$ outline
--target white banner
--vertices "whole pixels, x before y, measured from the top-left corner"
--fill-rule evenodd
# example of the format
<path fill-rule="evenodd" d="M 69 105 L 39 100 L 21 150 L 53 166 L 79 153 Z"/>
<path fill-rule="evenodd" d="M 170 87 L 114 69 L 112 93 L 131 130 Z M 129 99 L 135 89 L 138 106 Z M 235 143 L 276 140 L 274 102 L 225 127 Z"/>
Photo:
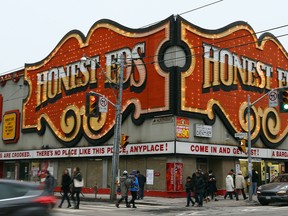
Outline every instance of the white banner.
<path fill-rule="evenodd" d="M 5 152 L 0 152 L 0 160 L 25 159 L 58 158 L 81 157 L 90 157 L 113 156 L 113 146 L 97 146 L 95 147 L 89 147 L 69 148 L 49 149 L 25 151 Z M 175 152 L 174 142 L 164 142 L 162 143 L 158 143 L 136 144 L 128 144 L 125 148 L 121 148 L 119 154 L 122 155 L 144 155 L 167 154 L 171 154 Z"/>
<path fill-rule="evenodd" d="M 176 149 L 173 141 L 171 142 L 156 143 L 138 144 L 130 144 L 125 147 L 120 149 L 119 155 L 144 155 L 167 154 L 184 154 L 195 155 L 218 156 L 222 156 L 240 158 L 247 158 L 247 154 L 240 151 L 237 146 L 219 145 L 206 144 L 198 143 L 180 142 L 176 142 Z M 54 149 L 50 149 L 23 151 L 16 151 L 0 152 L 0 160 L 34 159 L 63 158 L 92 157 L 113 156 L 113 146 L 96 146 L 94 147 L 64 148 Z M 251 148 L 251 158 L 266 158 L 281 159 L 288 160 L 288 150 L 283 150 L 260 148 Z"/>

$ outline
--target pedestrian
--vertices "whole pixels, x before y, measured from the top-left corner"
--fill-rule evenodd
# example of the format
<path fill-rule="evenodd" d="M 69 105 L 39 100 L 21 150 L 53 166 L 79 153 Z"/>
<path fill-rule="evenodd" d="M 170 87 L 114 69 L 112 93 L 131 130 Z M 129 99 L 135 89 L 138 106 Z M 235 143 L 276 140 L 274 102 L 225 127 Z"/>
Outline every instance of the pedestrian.
<path fill-rule="evenodd" d="M 252 173 L 252 190 L 253 188 L 252 192 L 254 196 L 255 195 L 257 194 L 257 187 L 259 176 L 257 171 L 253 168 Z"/>
<path fill-rule="evenodd" d="M 233 172 L 231 171 L 229 171 L 228 175 L 227 175 L 225 180 L 226 182 L 226 193 L 224 197 L 225 200 L 226 198 L 229 194 L 230 199 L 233 199 L 233 194 L 235 194 L 236 198 L 237 199 L 238 199 L 238 195 L 235 193 L 234 189 L 234 185 L 233 176 L 232 178 Z"/>
<path fill-rule="evenodd" d="M 68 169 L 65 169 L 63 175 L 62 174 L 61 186 L 61 190 L 63 193 L 61 202 L 59 206 L 57 207 L 62 208 L 62 205 L 65 200 L 66 199 L 68 203 L 67 209 L 68 208 L 72 207 L 71 206 L 70 199 L 69 200 L 69 195 L 68 195 L 70 192 L 71 177 L 70 177 Z"/>
<path fill-rule="evenodd" d="M 46 178 L 45 176 L 44 187 L 44 192 L 49 195 L 54 195 L 55 179 L 53 175 L 47 170 L 45 172 Z"/>
<path fill-rule="evenodd" d="M 192 177 L 188 176 L 186 179 L 185 188 L 187 201 L 186 199 L 186 206 L 184 207 L 189 207 L 190 205 L 190 201 L 193 207 L 195 205 L 195 202 L 192 200 L 191 195 L 191 193 L 195 190 L 192 188 L 194 188 L 192 180 Z"/>
<path fill-rule="evenodd" d="M 139 185 L 137 175 L 137 171 L 135 170 L 133 170 L 129 176 L 129 178 L 133 179 L 133 183 L 131 185 L 129 189 L 130 189 L 130 191 L 132 198 L 129 202 L 129 207 L 132 203 L 132 205 L 133 208 L 137 208 L 135 204 L 135 200 L 137 199 L 137 193 L 139 189 Z"/>
<path fill-rule="evenodd" d="M 130 207 L 128 203 L 128 191 L 129 187 L 126 182 L 126 181 L 128 177 L 128 173 L 125 169 L 123 172 L 123 174 L 120 178 L 120 183 L 121 197 L 116 204 L 115 204 L 118 209 L 120 204 L 123 200 L 125 200 L 126 206 L 126 207 Z"/>
<path fill-rule="evenodd" d="M 143 199 L 144 197 L 144 187 L 146 182 L 146 178 L 143 174 L 142 175 L 138 169 L 137 174 L 137 176 L 139 185 L 138 198 L 137 196 L 138 201 L 139 199 Z"/>
<path fill-rule="evenodd" d="M 196 172 L 195 185 L 195 189 L 194 187 L 195 195 L 195 199 L 197 203 L 198 201 L 198 207 L 202 207 L 203 205 L 203 197 L 205 192 L 206 186 L 206 184 L 204 180 L 203 176 L 200 169 Z"/>
<path fill-rule="evenodd" d="M 241 169 L 238 173 L 238 175 L 236 175 L 235 182 L 236 195 L 237 194 L 236 200 L 240 200 L 239 199 L 238 197 L 240 190 L 242 194 L 245 201 L 247 199 L 244 189 L 246 186 L 244 176 L 243 177 Z"/>
<path fill-rule="evenodd" d="M 71 199 L 73 200 L 74 208 L 75 209 L 79 209 L 80 199 L 79 195 L 80 195 L 83 185 L 83 180 L 82 176 L 80 172 L 80 168 L 79 167 L 75 167 L 73 170 L 72 186 L 72 190 Z M 75 198 L 75 194 L 76 196 L 76 201 Z"/>
<path fill-rule="evenodd" d="M 208 178 L 208 182 L 207 191 L 208 197 L 210 196 L 212 200 L 215 198 L 215 201 L 219 201 L 218 200 L 216 197 L 217 188 L 216 183 L 216 179 L 214 175 L 212 170 L 210 170 L 209 173 Z"/>

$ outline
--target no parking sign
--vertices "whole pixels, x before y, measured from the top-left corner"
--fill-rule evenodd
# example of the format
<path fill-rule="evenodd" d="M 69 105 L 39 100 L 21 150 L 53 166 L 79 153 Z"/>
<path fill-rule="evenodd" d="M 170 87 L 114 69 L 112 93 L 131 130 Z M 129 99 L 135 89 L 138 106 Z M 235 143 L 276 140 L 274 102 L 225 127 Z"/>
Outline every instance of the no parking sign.
<path fill-rule="evenodd" d="M 99 98 L 99 112 L 107 113 L 108 111 L 108 101 L 106 97 L 102 96 Z"/>
<path fill-rule="evenodd" d="M 277 107 L 278 105 L 278 96 L 277 91 L 272 91 L 268 94 L 269 102 L 269 107 Z"/>

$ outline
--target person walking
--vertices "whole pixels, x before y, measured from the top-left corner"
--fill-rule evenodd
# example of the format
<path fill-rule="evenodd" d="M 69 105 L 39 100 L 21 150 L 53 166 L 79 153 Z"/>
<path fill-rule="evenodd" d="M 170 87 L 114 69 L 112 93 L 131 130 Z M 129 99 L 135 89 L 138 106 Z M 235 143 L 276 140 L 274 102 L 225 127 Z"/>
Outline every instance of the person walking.
<path fill-rule="evenodd" d="M 233 176 L 232 178 L 233 173 L 234 172 L 230 171 L 227 176 L 225 180 L 226 186 L 226 193 L 224 197 L 225 200 L 228 194 L 231 200 L 232 198 L 233 200 L 233 194 L 235 194 L 237 200 L 238 198 L 237 192 L 236 194 L 234 191 L 234 185 Z"/>
<path fill-rule="evenodd" d="M 198 207 L 202 207 L 203 205 L 203 196 L 205 192 L 206 188 L 206 184 L 200 169 L 196 172 L 195 185 L 195 190 L 194 188 L 195 194 L 195 199 L 198 204 Z"/>
<path fill-rule="evenodd" d="M 46 176 L 44 182 L 44 192 L 49 195 L 54 195 L 55 179 L 53 175 L 52 177 L 52 174 L 47 170 L 46 169 L 45 174 Z"/>
<path fill-rule="evenodd" d="M 143 199 L 144 197 L 144 187 L 146 182 L 146 178 L 143 174 L 142 175 L 138 169 L 137 174 L 137 176 L 139 184 L 138 196 L 137 199 L 140 200 L 138 199 Z"/>
<path fill-rule="evenodd" d="M 128 186 L 126 181 L 128 177 L 128 173 L 125 169 L 125 171 L 123 171 L 123 175 L 120 178 L 120 183 L 121 197 L 116 204 L 115 204 L 118 209 L 120 204 L 123 200 L 125 200 L 126 206 L 126 207 L 130 207 L 128 203 L 128 192 L 129 186 Z"/>
<path fill-rule="evenodd" d="M 83 180 L 82 176 L 80 172 L 80 168 L 79 167 L 75 167 L 73 170 L 74 176 L 73 174 L 72 183 L 72 190 L 71 199 L 73 200 L 74 206 L 75 209 L 79 209 L 80 202 L 80 198 L 79 196 L 81 192 L 83 185 Z M 76 196 L 76 201 L 75 198 L 75 194 Z"/>
<path fill-rule="evenodd" d="M 209 197 L 210 195 L 212 201 L 213 200 L 215 196 L 215 201 L 219 201 L 218 200 L 216 197 L 217 188 L 216 185 L 216 179 L 214 175 L 212 170 L 209 171 L 208 179 L 207 194 L 208 194 L 207 197 Z"/>
<path fill-rule="evenodd" d="M 187 201 L 186 199 L 186 206 L 184 207 L 189 207 L 190 205 L 190 201 L 193 207 L 195 205 L 195 202 L 192 200 L 191 195 L 191 193 L 195 190 L 192 188 L 194 188 L 193 184 L 192 179 L 189 175 L 186 179 L 185 188 Z"/>
<path fill-rule="evenodd" d="M 59 206 L 57 207 L 62 208 L 62 205 L 65 200 L 66 199 L 68 203 L 67 209 L 68 208 L 72 207 L 71 206 L 70 199 L 69 200 L 69 195 L 68 195 L 70 191 L 71 177 L 70 177 L 68 169 L 65 169 L 63 175 L 62 174 L 61 186 L 61 190 L 63 193 L 61 202 Z"/>
<path fill-rule="evenodd" d="M 130 185 L 130 190 L 132 198 L 129 202 L 129 207 L 132 203 L 132 207 L 134 208 L 137 208 L 135 204 L 135 200 L 137 199 L 137 193 L 139 189 L 139 185 L 137 176 L 135 175 L 137 175 L 137 171 L 135 170 L 134 169 L 128 177 L 133 179 L 133 182 L 131 186 Z"/>
<path fill-rule="evenodd" d="M 253 168 L 252 173 L 252 191 L 253 195 L 256 195 L 257 193 L 257 187 L 259 176 L 257 171 Z"/>
<path fill-rule="evenodd" d="M 244 189 L 246 186 L 244 176 L 242 175 L 242 171 L 239 171 L 235 178 L 235 186 L 237 197 L 236 195 L 236 200 L 239 200 L 239 192 L 241 191 L 242 194 L 245 201 L 247 199 Z"/>

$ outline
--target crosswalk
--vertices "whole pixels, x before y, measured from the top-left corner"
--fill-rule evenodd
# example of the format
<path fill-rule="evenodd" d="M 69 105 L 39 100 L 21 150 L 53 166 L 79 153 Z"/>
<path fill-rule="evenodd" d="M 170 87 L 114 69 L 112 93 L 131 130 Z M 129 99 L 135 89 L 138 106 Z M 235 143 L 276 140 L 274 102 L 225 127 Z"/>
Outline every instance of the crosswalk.
<path fill-rule="evenodd" d="M 125 204 L 123 202 L 122 206 L 121 203 L 118 209 L 115 205 L 116 204 L 106 203 L 97 203 L 93 204 L 80 204 L 80 208 L 78 209 L 68 208 L 62 207 L 64 208 L 54 208 L 53 210 L 54 212 L 73 213 L 77 212 L 80 213 L 80 212 L 95 211 L 107 212 L 111 211 L 111 212 L 116 210 L 119 211 L 127 211 L 136 210 L 138 209 L 143 211 L 144 210 L 150 210 L 164 209 L 169 208 L 169 206 L 149 205 L 138 204 L 136 205 L 137 207 L 136 209 L 132 208 L 126 208 Z"/>

